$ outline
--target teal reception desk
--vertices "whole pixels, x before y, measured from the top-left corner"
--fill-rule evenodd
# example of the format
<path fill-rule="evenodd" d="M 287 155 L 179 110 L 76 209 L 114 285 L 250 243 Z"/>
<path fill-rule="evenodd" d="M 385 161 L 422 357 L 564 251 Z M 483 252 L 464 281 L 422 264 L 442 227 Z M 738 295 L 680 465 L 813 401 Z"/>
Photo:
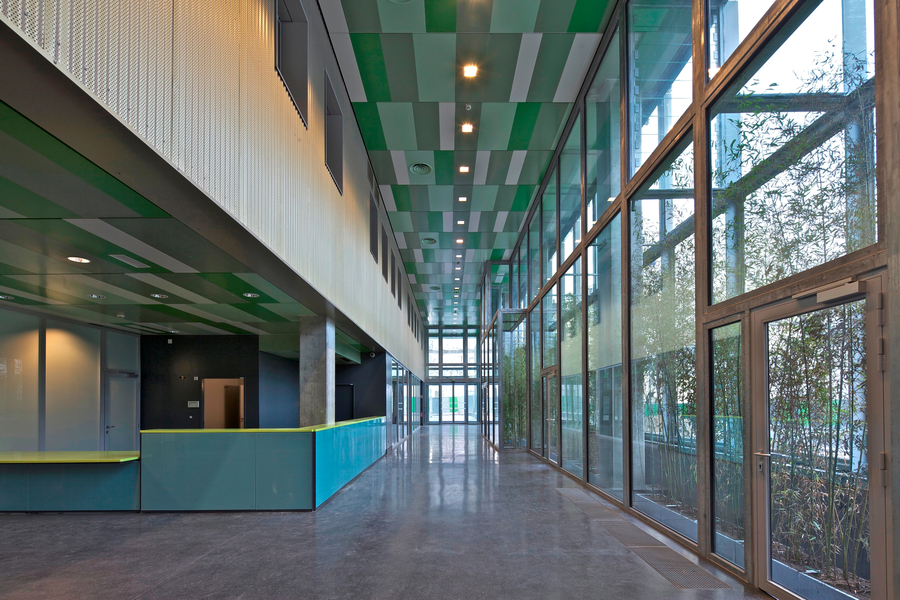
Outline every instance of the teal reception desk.
<path fill-rule="evenodd" d="M 385 416 L 295 429 L 153 430 L 141 431 L 141 511 L 268 510 L 314 510 L 381 457 L 386 451 Z"/>
<path fill-rule="evenodd" d="M 0 511 L 36 511 L 140 511 L 140 453 L 107 451 L 59 451 L 35 452 L 0 452 Z"/>

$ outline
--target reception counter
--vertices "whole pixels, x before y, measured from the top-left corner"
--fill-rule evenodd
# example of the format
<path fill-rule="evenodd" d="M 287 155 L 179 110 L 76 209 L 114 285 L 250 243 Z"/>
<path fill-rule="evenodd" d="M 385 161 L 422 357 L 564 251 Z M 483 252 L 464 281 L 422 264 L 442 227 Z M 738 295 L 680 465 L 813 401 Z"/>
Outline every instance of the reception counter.
<path fill-rule="evenodd" d="M 141 511 L 258 510 L 314 510 L 386 453 L 385 416 L 295 429 L 149 430 L 141 431 Z"/>
<path fill-rule="evenodd" d="M 0 452 L 0 511 L 140 511 L 140 452 L 104 452 L 100 451 L 36 452 Z"/>

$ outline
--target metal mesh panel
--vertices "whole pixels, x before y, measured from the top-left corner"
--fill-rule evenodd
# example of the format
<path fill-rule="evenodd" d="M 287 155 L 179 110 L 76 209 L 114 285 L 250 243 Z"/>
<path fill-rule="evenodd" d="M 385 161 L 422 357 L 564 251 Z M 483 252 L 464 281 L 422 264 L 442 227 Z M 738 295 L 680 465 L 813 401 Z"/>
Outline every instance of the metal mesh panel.
<path fill-rule="evenodd" d="M 599 524 L 605 529 L 614 537 L 624 545 L 630 548 L 638 546 L 665 546 L 665 544 L 653 537 L 634 525 L 625 521 L 618 522 L 610 521 Z"/>
<path fill-rule="evenodd" d="M 669 548 L 651 547 L 636 547 L 631 550 L 658 572 L 677 588 L 682 589 L 731 589 L 728 585 L 703 569 L 695 565 L 685 558 Z"/>

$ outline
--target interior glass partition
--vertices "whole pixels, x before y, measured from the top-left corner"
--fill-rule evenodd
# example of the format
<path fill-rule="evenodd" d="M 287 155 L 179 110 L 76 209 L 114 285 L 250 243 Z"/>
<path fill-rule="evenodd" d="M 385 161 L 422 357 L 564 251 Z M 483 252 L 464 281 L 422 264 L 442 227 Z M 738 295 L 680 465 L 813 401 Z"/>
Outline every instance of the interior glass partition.
<path fill-rule="evenodd" d="M 428 334 L 429 345 L 428 360 L 437 362 L 428 365 L 429 378 L 427 382 L 427 405 L 424 410 L 428 424 L 451 423 L 479 423 L 478 388 L 480 380 L 478 370 L 478 356 L 479 330 L 471 327 L 448 326 L 431 328 Z"/>
<path fill-rule="evenodd" d="M 654 182 L 630 202 L 631 238 L 631 288 L 632 504 L 639 511 L 692 540 L 697 541 L 696 378 L 694 203 L 693 194 L 693 146 L 689 145 L 671 155 Z"/>

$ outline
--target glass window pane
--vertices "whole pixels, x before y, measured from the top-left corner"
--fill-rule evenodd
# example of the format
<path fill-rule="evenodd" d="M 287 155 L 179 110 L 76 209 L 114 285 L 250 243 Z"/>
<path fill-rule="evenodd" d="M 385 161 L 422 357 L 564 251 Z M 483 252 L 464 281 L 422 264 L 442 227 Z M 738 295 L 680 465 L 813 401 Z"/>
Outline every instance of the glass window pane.
<path fill-rule="evenodd" d="M 466 357 L 467 362 L 469 365 L 473 365 L 477 364 L 477 354 L 478 342 L 477 331 L 470 330 L 466 339 L 467 348 Z"/>
<path fill-rule="evenodd" d="M 443 364 L 463 364 L 463 340 L 461 332 L 455 334 L 445 331 L 443 337 L 443 346 L 442 350 L 443 356 Z"/>
<path fill-rule="evenodd" d="M 744 517 L 743 450 L 744 445 L 741 346 L 741 323 L 735 323 L 712 330 L 711 338 L 714 467 L 713 471 L 714 525 L 715 531 L 713 543 L 714 552 L 739 567 L 744 568 Z"/>
<path fill-rule="evenodd" d="M 464 369 L 461 367 L 457 367 L 449 368 L 445 366 L 442 370 L 444 378 L 463 378 L 464 374 Z"/>
<path fill-rule="evenodd" d="M 0 451 L 39 451 L 39 415 L 38 398 L 39 376 L 39 341 L 40 321 L 38 317 L 12 311 L 0 310 Z"/>
<path fill-rule="evenodd" d="M 542 197 L 542 233 L 541 242 L 543 275 L 542 286 L 547 283 L 556 272 L 558 264 L 557 237 L 557 185 L 556 170 L 554 166 L 547 186 Z"/>
<path fill-rule="evenodd" d="M 538 294 L 542 286 L 541 271 L 540 247 L 541 223 L 541 212 L 539 206 L 531 220 L 528 239 L 529 239 L 528 255 L 529 255 L 528 263 L 529 279 L 529 301 L 535 298 Z"/>
<path fill-rule="evenodd" d="M 428 377 L 431 378 L 439 378 L 440 376 L 440 368 L 438 367 L 429 367 L 428 373 Z"/>
<path fill-rule="evenodd" d="M 510 300 L 508 308 L 517 308 L 519 303 L 518 294 L 519 288 L 518 284 L 519 272 L 519 264 L 514 256 L 511 261 L 511 273 Z"/>
<path fill-rule="evenodd" d="M 564 261 L 581 241 L 581 146 L 581 115 L 575 121 L 570 134 L 561 151 L 560 160 L 560 225 L 561 261 Z"/>
<path fill-rule="evenodd" d="M 541 303 L 543 319 L 543 368 L 551 367 L 557 364 L 557 290 L 558 286 L 553 286 L 542 299 Z"/>
<path fill-rule="evenodd" d="M 519 308 L 525 308 L 530 301 L 528 294 L 528 267 L 527 244 L 526 237 L 521 244 L 519 250 L 520 277 L 519 280 L 519 292 L 518 296 L 519 302 Z"/>
<path fill-rule="evenodd" d="M 629 88 L 630 148 L 630 175 L 634 174 L 645 161 L 688 107 L 692 98 L 692 20 L 690 0 L 632 0 L 628 5 L 628 24 L 629 72 L 634 77 Z"/>
<path fill-rule="evenodd" d="M 538 453 L 542 453 L 543 441 L 542 391 L 541 364 L 541 313 L 536 309 L 529 313 L 531 382 L 530 392 L 531 402 L 531 449 Z"/>
<path fill-rule="evenodd" d="M 709 52 L 709 78 L 713 77 L 718 70 L 731 55 L 739 44 L 749 33 L 776 0 L 708 0 Z"/>
<path fill-rule="evenodd" d="M 474 423 L 478 421 L 478 400 L 477 395 L 479 386 L 475 384 L 469 384 L 467 387 L 467 399 L 468 419 L 469 423 Z"/>
<path fill-rule="evenodd" d="M 587 94 L 585 108 L 587 151 L 586 206 L 587 220 L 586 227 L 588 231 L 607 209 L 620 192 L 621 169 L 620 160 L 621 137 L 620 126 L 620 104 L 621 100 L 619 34 L 617 29 Z"/>
<path fill-rule="evenodd" d="M 587 249 L 587 280 L 588 290 L 587 303 L 589 428 L 588 448 L 589 482 L 623 501 L 623 419 L 622 380 L 621 229 L 620 216 L 616 216 Z"/>
<path fill-rule="evenodd" d="M 428 362 L 431 364 L 440 364 L 440 353 L 439 349 L 440 337 L 435 334 L 431 334 L 428 339 Z"/>
<path fill-rule="evenodd" d="M 638 193 L 631 203 L 631 285 L 632 491 L 633 507 L 692 540 L 697 541 L 696 505 L 697 491 L 696 451 L 695 294 L 695 269 L 693 177 L 692 145 L 666 163 L 667 167 L 650 189 Z"/>
<path fill-rule="evenodd" d="M 872 2 L 846 2 L 826 0 L 821 3 L 757 71 L 748 72 L 737 87 L 714 107 L 711 128 L 711 153 L 713 174 L 712 237 L 713 302 L 725 300 L 819 265 L 876 242 L 874 59 Z"/>
<path fill-rule="evenodd" d="M 561 419 L 562 437 L 561 441 L 562 467 L 580 478 L 584 478 L 583 443 L 583 382 L 582 359 L 582 281 L 581 260 L 579 257 L 560 280 L 560 288 L 562 307 L 562 321 L 560 329 Z"/>

